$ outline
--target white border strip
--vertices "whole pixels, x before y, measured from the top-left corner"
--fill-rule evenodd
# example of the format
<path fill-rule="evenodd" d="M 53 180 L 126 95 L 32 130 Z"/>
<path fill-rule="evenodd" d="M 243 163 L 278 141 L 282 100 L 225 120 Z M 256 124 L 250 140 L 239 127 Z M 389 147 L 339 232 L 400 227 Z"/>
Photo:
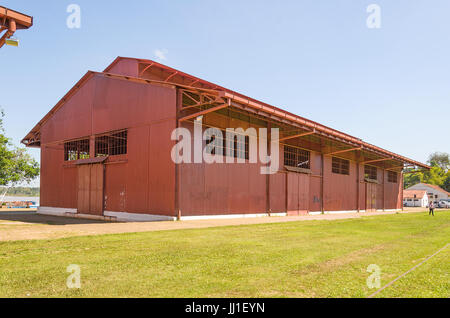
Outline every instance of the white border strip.
<path fill-rule="evenodd" d="M 104 216 L 116 217 L 116 221 L 138 222 L 160 221 L 172 221 L 176 220 L 176 218 L 171 216 L 148 214 L 130 213 L 122 212 L 104 211 Z"/>
<path fill-rule="evenodd" d="M 77 209 L 68 208 L 64 208 L 48 207 L 39 206 L 36 213 L 39 214 L 46 215 L 65 216 L 67 212 L 68 213 L 76 214 L 77 213 Z"/>
<path fill-rule="evenodd" d="M 346 210 L 342 211 L 325 211 L 324 214 L 337 214 L 352 213 L 356 213 L 359 211 L 355 210 Z M 322 214 L 321 211 L 314 211 L 307 214 L 312 215 L 318 215 Z M 365 212 L 365 210 L 360 210 L 360 212 Z"/>
<path fill-rule="evenodd" d="M 358 211 L 356 210 L 350 210 L 346 211 L 325 211 L 324 214 L 335 214 L 352 213 L 358 213 Z M 401 211 L 401 209 L 387 209 L 383 210 L 376 210 L 376 212 L 390 212 Z M 309 215 L 318 215 L 323 214 L 319 211 L 308 212 Z M 366 210 L 360 210 L 359 213 L 366 213 Z M 369 211 L 368 213 L 370 213 Z"/>
<path fill-rule="evenodd" d="M 119 212 L 109 211 L 104 211 L 104 216 L 109 217 L 114 217 L 116 221 L 129 222 L 140 222 L 163 221 L 175 221 L 177 218 L 173 216 L 158 215 L 152 214 Z M 181 216 L 181 220 L 195 220 L 218 219 L 250 218 L 261 217 L 276 217 L 287 216 L 287 212 L 281 212 L 277 213 L 267 213 L 245 214 L 236 214 L 214 215 Z M 38 207 L 37 213 L 45 215 L 67 216 L 67 213 L 76 214 L 78 209 L 49 207 Z M 350 210 L 346 211 L 325 211 L 325 214 L 333 214 L 356 213 L 358 212 L 355 210 Z M 321 211 L 313 211 L 308 213 L 308 215 L 320 215 Z M 401 209 L 391 209 L 383 211 L 401 211 Z M 360 210 L 360 213 L 365 213 L 365 210 Z"/>
<path fill-rule="evenodd" d="M 188 216 L 181 216 L 181 220 L 194 220 L 213 219 L 223 219 L 244 218 L 264 217 L 268 217 L 269 215 L 268 213 L 260 213 L 258 214 L 237 214 L 215 215 L 210 215 Z M 271 216 L 286 216 L 287 214 L 286 212 L 282 212 L 280 213 L 270 213 L 270 217 Z"/>

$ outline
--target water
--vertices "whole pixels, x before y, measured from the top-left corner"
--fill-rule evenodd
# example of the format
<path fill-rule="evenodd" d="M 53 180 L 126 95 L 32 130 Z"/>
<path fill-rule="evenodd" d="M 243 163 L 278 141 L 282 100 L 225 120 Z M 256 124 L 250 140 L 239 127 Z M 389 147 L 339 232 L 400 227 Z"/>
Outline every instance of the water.
<path fill-rule="evenodd" d="M 35 204 L 39 206 L 39 197 L 32 197 L 14 196 L 5 196 L 3 200 L 3 202 L 20 201 L 33 201 L 37 203 Z"/>

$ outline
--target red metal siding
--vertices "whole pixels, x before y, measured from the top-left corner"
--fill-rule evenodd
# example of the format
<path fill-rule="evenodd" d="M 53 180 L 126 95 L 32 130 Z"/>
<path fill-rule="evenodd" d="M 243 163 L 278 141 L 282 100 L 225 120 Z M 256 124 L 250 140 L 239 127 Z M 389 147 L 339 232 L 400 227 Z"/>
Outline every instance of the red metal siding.
<path fill-rule="evenodd" d="M 137 77 L 139 76 L 138 71 L 138 62 L 137 60 L 129 59 L 123 59 L 105 71 L 108 73 L 117 74 L 128 76 Z"/>
<path fill-rule="evenodd" d="M 349 175 L 344 175 L 332 173 L 332 157 L 328 156 L 324 156 L 324 211 L 343 211 L 356 210 L 356 164 L 350 160 L 350 168 Z"/>
<path fill-rule="evenodd" d="M 392 183 L 387 181 L 387 171 L 385 171 L 385 176 L 386 180 L 385 187 L 385 209 L 400 209 L 402 204 L 401 185 L 402 187 L 401 181 L 400 183 L 401 177 L 399 173 L 398 176 L 398 182 L 396 183 Z"/>
<path fill-rule="evenodd" d="M 91 110 L 92 102 L 95 86 L 95 80 L 92 80 L 87 83 L 70 98 L 41 128 L 41 144 L 45 145 L 54 142 L 73 139 L 88 136 L 91 134 Z"/>
<path fill-rule="evenodd" d="M 122 172 L 126 181 L 126 203 L 125 207 L 126 211 L 134 213 L 148 213 L 148 199 L 149 173 L 149 151 L 150 147 L 149 140 L 150 127 L 146 126 L 131 128 L 128 131 L 128 162 L 125 170 L 125 165 L 117 164 L 124 168 Z"/>
<path fill-rule="evenodd" d="M 96 76 L 95 79 L 97 83 L 95 93 L 95 98 L 93 106 L 93 134 L 99 134 L 108 131 L 147 125 L 166 119 L 175 118 L 175 89 L 161 86 L 137 83 L 118 79 L 113 79 Z"/>
<path fill-rule="evenodd" d="M 128 129 L 128 153 L 122 162 L 107 164 L 105 174 L 105 209 L 109 211 L 125 211 L 139 213 L 152 213 L 174 215 L 174 164 L 170 157 L 170 150 L 173 144 L 170 140 L 170 134 L 175 125 L 176 89 L 169 87 L 137 83 L 95 75 L 84 84 L 42 127 L 41 148 L 42 165 L 41 182 L 41 206 L 77 208 L 77 190 L 78 176 L 72 162 L 64 162 L 63 141 L 76 139 L 120 129 Z"/>
<path fill-rule="evenodd" d="M 287 184 L 288 188 L 288 214 L 303 214 L 309 210 L 309 203 L 310 199 L 309 194 L 310 176 L 308 174 L 289 172 L 287 175 L 288 180 Z"/>
<path fill-rule="evenodd" d="M 286 212 L 286 173 L 278 173 L 269 176 L 270 184 L 270 207 L 272 213 L 282 212 Z M 245 197 L 242 199 L 245 200 Z"/>
<path fill-rule="evenodd" d="M 126 180 L 127 170 L 128 164 L 118 163 L 116 164 L 107 164 L 105 170 L 105 211 L 124 212 L 126 211 Z"/>
<path fill-rule="evenodd" d="M 148 211 L 158 214 L 170 215 L 175 216 L 175 210 L 174 200 L 175 196 L 175 165 L 171 157 L 171 150 L 175 142 L 170 140 L 171 133 L 176 126 L 175 120 L 166 120 L 166 121 L 155 123 L 150 126 L 150 133 L 148 153 L 149 157 L 148 162 L 148 178 L 149 182 L 148 193 Z M 174 95 L 172 106 L 168 101 L 161 104 L 168 108 L 175 107 Z"/>

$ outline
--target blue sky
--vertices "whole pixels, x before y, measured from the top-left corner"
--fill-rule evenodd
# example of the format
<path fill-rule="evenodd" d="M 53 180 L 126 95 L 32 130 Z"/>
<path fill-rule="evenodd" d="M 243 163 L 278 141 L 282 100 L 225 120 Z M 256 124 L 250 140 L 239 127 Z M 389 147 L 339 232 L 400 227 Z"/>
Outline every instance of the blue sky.
<path fill-rule="evenodd" d="M 163 1 L 135 0 L 126 2 L 100 0 L 42 1 L 15 0 L 1 1 L 0 5 L 35 16 L 32 29 L 15 33 L 21 42 L 19 48 L 4 46 L 0 51 L 0 105 L 5 110 L 7 135 L 17 144 L 36 123 L 44 116 L 87 70 L 102 71 L 117 55 L 155 59 L 155 50 L 161 50 L 165 56 L 163 63 L 342 131 L 384 148 L 423 162 L 435 151 L 449 152 L 450 112 L 450 0 L 427 1 L 409 0 L 383 1 L 336 0 L 284 1 Z M 370 29 L 366 26 L 367 6 L 374 3 L 381 7 L 381 29 Z M 81 29 L 68 29 L 66 7 L 73 2 L 81 7 Z M 30 150 L 34 157 L 39 158 L 39 150 Z"/>

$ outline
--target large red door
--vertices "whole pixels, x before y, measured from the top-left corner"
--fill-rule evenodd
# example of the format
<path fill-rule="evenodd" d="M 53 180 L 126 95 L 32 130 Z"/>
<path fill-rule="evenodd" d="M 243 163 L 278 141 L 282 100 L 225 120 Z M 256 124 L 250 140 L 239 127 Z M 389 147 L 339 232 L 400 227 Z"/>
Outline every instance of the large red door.
<path fill-rule="evenodd" d="M 104 164 L 86 164 L 78 166 L 78 190 L 77 207 L 78 213 L 98 215 L 103 215 L 104 175 Z"/>
<path fill-rule="evenodd" d="M 377 207 L 377 184 L 373 183 L 366 183 L 366 211 L 375 211 Z"/>
<path fill-rule="evenodd" d="M 287 175 L 288 180 L 287 185 L 287 196 L 288 194 L 287 203 L 288 209 L 287 213 L 290 215 L 306 214 L 309 209 L 309 192 L 310 178 L 308 174 L 298 173 L 292 172 L 288 172 Z"/>

